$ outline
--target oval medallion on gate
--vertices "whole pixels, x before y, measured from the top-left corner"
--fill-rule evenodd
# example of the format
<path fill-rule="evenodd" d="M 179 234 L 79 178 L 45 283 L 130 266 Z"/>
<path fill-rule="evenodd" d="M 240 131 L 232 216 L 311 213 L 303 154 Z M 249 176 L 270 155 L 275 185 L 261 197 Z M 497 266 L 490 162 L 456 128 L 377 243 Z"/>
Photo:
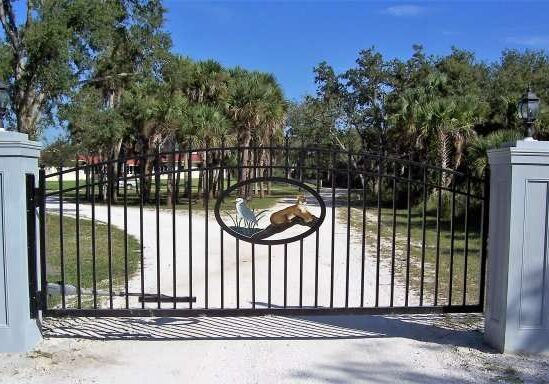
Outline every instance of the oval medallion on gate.
<path fill-rule="evenodd" d="M 277 177 L 255 178 L 234 184 L 225 190 L 217 200 L 215 208 L 215 217 L 221 227 L 227 232 L 238 239 L 257 244 L 281 244 L 288 243 L 302 239 L 316 231 L 320 226 L 325 218 L 326 208 L 321 196 L 308 184 L 289 179 Z"/>

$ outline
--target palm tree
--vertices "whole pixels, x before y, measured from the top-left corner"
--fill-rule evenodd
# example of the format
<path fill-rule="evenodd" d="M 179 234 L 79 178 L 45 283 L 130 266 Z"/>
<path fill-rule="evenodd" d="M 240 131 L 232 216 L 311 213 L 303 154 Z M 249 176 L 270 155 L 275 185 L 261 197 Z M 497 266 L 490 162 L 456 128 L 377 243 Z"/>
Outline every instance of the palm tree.
<path fill-rule="evenodd" d="M 270 133 L 281 129 L 286 107 L 280 88 L 273 76 L 257 72 L 251 72 L 237 68 L 230 72 L 232 80 L 229 89 L 229 96 L 227 100 L 227 108 L 230 117 L 233 121 L 239 146 L 243 148 L 242 157 L 243 170 L 240 175 L 240 181 L 248 180 L 252 165 L 258 159 L 252 159 L 252 152 L 249 148 L 253 139 L 272 137 Z M 249 195 L 249 188 L 240 190 L 240 195 Z M 260 135 L 261 126 L 269 133 Z"/>
<path fill-rule="evenodd" d="M 462 164 L 465 149 L 468 143 L 472 141 L 477 136 L 474 126 L 482 122 L 482 103 L 479 103 L 477 99 L 471 96 L 456 97 L 454 113 L 454 124 L 450 133 L 453 140 L 454 154 L 453 169 L 457 170 Z"/>
<path fill-rule="evenodd" d="M 227 98 L 229 75 L 222 65 L 213 60 L 207 60 L 205 61 L 200 61 L 192 65 L 191 80 L 186 91 L 190 100 L 195 103 L 217 103 Z"/>
<path fill-rule="evenodd" d="M 189 108 L 188 101 L 181 93 L 176 91 L 171 94 L 165 93 L 159 94 L 159 99 L 154 106 L 154 115 L 157 133 L 163 138 L 163 143 L 169 143 L 172 150 L 168 155 L 168 164 L 175 164 L 175 154 L 178 132 Z M 166 204 L 169 207 L 176 203 L 176 194 L 178 190 L 176 186 L 175 168 L 173 172 L 168 173 L 167 194 Z"/>
<path fill-rule="evenodd" d="M 466 144 L 476 136 L 473 127 L 481 121 L 482 110 L 482 103 L 470 96 L 445 96 L 443 90 L 445 84 L 447 80 L 445 75 L 435 74 L 428 75 L 424 86 L 411 89 L 404 91 L 397 104 L 397 112 L 394 116 L 394 122 L 403 128 L 413 139 L 416 149 L 426 153 L 429 147 L 434 144 L 438 163 L 441 168 L 457 170 L 461 165 Z M 446 187 L 451 183 L 450 173 L 442 172 L 442 185 Z"/>
<path fill-rule="evenodd" d="M 200 172 L 198 190 L 203 192 L 202 195 L 210 197 L 212 192 L 216 190 L 221 174 L 218 169 L 214 172 L 210 172 L 211 165 L 215 163 L 219 163 L 222 155 L 221 151 L 206 151 L 213 146 L 218 147 L 223 139 L 230 135 L 231 122 L 226 116 L 221 108 L 205 104 L 196 104 L 190 110 L 190 117 L 191 123 L 194 127 L 198 140 L 202 146 L 206 147 L 203 157 L 206 163 L 204 168 L 207 170 L 206 177 L 207 182 L 203 185 L 203 171 Z"/>
<path fill-rule="evenodd" d="M 162 126 L 157 124 L 158 112 L 161 108 L 159 105 L 158 92 L 159 83 L 151 79 L 148 79 L 134 84 L 125 93 L 122 99 L 122 106 L 126 117 L 131 121 L 134 128 L 134 136 L 137 142 L 136 152 L 140 152 L 143 154 L 142 165 L 144 172 L 144 184 L 139 186 L 142 188 L 142 195 L 145 201 L 149 199 L 151 187 L 152 162 L 150 161 L 155 148 L 161 144 L 162 140 Z"/>
<path fill-rule="evenodd" d="M 285 101 L 281 89 L 272 75 L 268 74 L 262 74 L 266 83 L 271 84 L 265 96 L 267 101 L 263 116 L 263 121 L 256 131 L 256 137 L 257 145 L 261 148 L 255 161 L 255 166 L 260 168 L 259 175 L 266 177 L 269 163 L 273 161 L 270 157 L 272 153 L 264 148 L 276 142 L 281 142 L 283 137 L 283 131 L 282 127 L 287 113 L 288 105 Z M 263 183 L 259 183 L 259 197 L 264 198 L 264 187 Z M 267 194 L 270 194 L 271 184 L 267 182 Z"/>
<path fill-rule="evenodd" d="M 488 151 L 502 146 L 503 144 L 513 142 L 522 138 L 523 136 L 522 132 L 514 130 L 500 130 L 489 133 L 485 136 L 475 137 L 467 148 L 466 154 L 467 158 L 467 162 L 472 172 L 481 178 L 484 175 L 486 167 L 488 166 Z"/>

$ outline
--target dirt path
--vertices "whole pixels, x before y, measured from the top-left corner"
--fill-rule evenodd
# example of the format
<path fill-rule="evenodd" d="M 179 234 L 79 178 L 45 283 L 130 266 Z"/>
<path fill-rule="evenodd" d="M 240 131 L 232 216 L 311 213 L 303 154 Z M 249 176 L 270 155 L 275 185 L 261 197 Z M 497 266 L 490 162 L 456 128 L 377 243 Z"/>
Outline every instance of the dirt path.
<path fill-rule="evenodd" d="M 223 234 L 223 266 L 221 262 L 221 231 L 211 209 L 207 216 L 208 232 L 206 236 L 206 217 L 203 209 L 196 207 L 192 214 L 192 231 L 189 237 L 189 217 L 187 211 L 177 211 L 175 217 L 176 234 L 175 285 L 177 297 L 189 295 L 189 239 L 192 239 L 192 294 L 197 300 L 193 307 L 202 308 L 206 305 L 206 276 L 208 281 L 208 308 L 221 308 L 221 287 L 223 274 L 223 304 L 227 309 L 236 307 L 237 240 L 227 233 Z M 328 206 L 325 219 L 319 230 L 318 273 L 318 306 L 330 306 L 332 235 L 332 208 Z M 161 209 L 159 215 L 160 287 L 163 294 L 172 295 L 174 266 L 173 259 L 173 218 L 170 210 Z M 345 208 L 337 207 L 335 217 L 334 244 L 334 307 L 344 307 L 346 300 L 347 223 L 338 218 L 338 211 Z M 154 209 L 143 209 L 144 234 L 143 238 L 144 252 L 145 293 L 157 293 L 157 262 L 156 213 Z M 316 233 L 303 240 L 302 276 L 302 306 L 312 306 L 315 302 Z M 347 304 L 351 307 L 360 305 L 362 256 L 363 258 L 361 235 L 351 228 L 349 252 L 349 296 Z M 240 284 L 240 307 L 252 307 L 252 245 L 241 240 L 238 245 Z M 300 305 L 300 242 L 287 244 L 287 306 L 296 306 Z M 256 307 L 266 306 L 268 300 L 268 246 L 255 245 L 255 275 Z M 272 283 L 271 302 L 274 307 L 284 305 L 284 245 L 271 246 L 272 268 Z M 365 265 L 364 278 L 364 306 L 375 305 L 376 288 L 376 258 L 369 253 L 370 244 L 366 244 L 364 254 Z M 389 305 L 391 275 L 389 267 L 382 262 L 379 273 L 379 305 Z M 128 233 L 139 240 L 139 208 L 128 207 Z M 111 207 L 111 221 L 115 227 L 123 229 L 123 207 Z M 139 270 L 129 281 L 129 292 L 141 292 L 141 281 Z M 107 222 L 107 207 L 97 205 L 95 214 L 98 221 Z M 402 285 L 397 282 L 395 289 L 395 305 L 403 303 L 404 291 Z M 80 204 L 80 216 L 91 218 L 91 206 Z M 64 203 L 65 215 L 74 215 L 75 204 Z M 323 193 L 323 198 L 328 205 L 332 200 L 330 193 Z M 55 213 L 56 203 L 49 203 L 48 209 Z M 115 306 L 122 307 L 123 299 L 115 300 Z M 130 301 L 130 306 L 139 307 L 137 301 Z M 188 304 L 180 303 L 177 307 L 186 308 Z M 171 307 L 171 303 L 163 303 L 163 307 Z M 206 274 L 206 243 L 208 264 Z M 157 304 L 147 304 L 153 307 Z"/>

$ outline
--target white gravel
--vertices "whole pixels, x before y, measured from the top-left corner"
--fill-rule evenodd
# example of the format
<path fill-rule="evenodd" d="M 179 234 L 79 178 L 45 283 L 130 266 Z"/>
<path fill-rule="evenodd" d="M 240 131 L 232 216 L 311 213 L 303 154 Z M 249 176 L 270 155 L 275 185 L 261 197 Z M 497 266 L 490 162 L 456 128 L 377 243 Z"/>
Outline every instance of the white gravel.
<path fill-rule="evenodd" d="M 192 295 L 196 297 L 195 309 L 205 307 L 206 285 L 206 270 L 205 245 L 208 244 L 208 308 L 221 308 L 221 231 L 210 206 L 208 217 L 208 231 L 206 240 L 206 219 L 203 207 L 195 206 L 192 212 Z M 173 289 L 173 219 L 171 210 L 161 209 L 159 213 L 160 285 L 162 294 L 172 295 Z M 332 209 L 328 206 L 325 219 L 319 230 L 318 306 L 330 306 L 331 272 L 331 253 Z M 178 210 L 176 214 L 176 286 L 177 296 L 189 296 L 189 218 L 186 210 Z M 347 223 L 340 221 L 336 212 L 334 244 L 334 294 L 333 305 L 338 308 L 346 305 Z M 143 210 L 144 236 L 142 240 L 144 247 L 145 293 L 157 293 L 157 260 L 156 213 L 154 209 L 147 208 Z M 236 308 L 236 239 L 225 232 L 223 236 L 224 307 Z M 351 239 L 349 251 L 349 291 L 348 306 L 360 306 L 362 249 L 360 234 L 351 228 Z M 303 240 L 303 293 L 302 306 L 313 306 L 315 301 L 316 234 L 312 234 Z M 252 307 L 252 245 L 243 241 L 239 241 L 240 305 L 243 309 Z M 300 293 L 300 241 L 287 244 L 287 306 L 298 306 Z M 264 245 L 255 245 L 256 307 L 266 306 L 268 299 L 268 247 Z M 272 246 L 272 286 L 271 300 L 274 307 L 284 305 L 284 245 Z M 374 306 L 376 290 L 376 260 L 367 250 L 373 245 L 367 243 L 365 248 L 364 306 Z M 390 295 L 390 266 L 381 262 L 380 269 L 379 306 L 389 305 Z M 128 234 L 140 239 L 140 220 L 138 207 L 128 207 Z M 113 226 L 123 229 L 123 208 L 116 206 L 111 209 L 111 221 Z M 404 285 L 397 280 L 395 287 L 395 305 L 404 305 Z M 95 220 L 106 223 L 108 218 L 106 205 L 96 205 Z M 135 273 L 129 282 L 129 292 L 141 292 L 140 273 Z M 91 218 L 91 206 L 83 203 L 80 207 L 80 217 Z M 64 214 L 73 216 L 75 208 L 74 204 L 64 203 Z M 53 213 L 58 207 L 58 203 L 51 202 L 47 207 Z M 125 300 L 119 299 L 115 301 L 115 307 L 122 307 Z M 415 294 L 410 292 L 410 305 L 417 301 Z M 140 307 L 135 298 L 129 302 L 132 307 Z M 311 211 L 318 215 L 319 207 L 311 206 Z M 184 308 L 189 304 L 179 303 L 177 307 Z M 163 307 L 169 308 L 172 303 L 162 303 Z M 332 196 L 328 194 L 324 199 L 328 203 Z M 153 308 L 156 303 L 146 304 Z"/>
<path fill-rule="evenodd" d="M 248 318 L 120 318 L 47 320 L 44 325 L 47 337 L 34 352 L 26 354 L 6 354 L 0 356 L 0 383 L 72 383 L 115 383 L 120 384 L 163 383 L 366 383 L 549 383 L 549 356 L 501 355 L 484 346 L 479 326 L 483 319 L 475 315 L 417 316 L 327 316 L 291 318 L 269 316 Z"/>

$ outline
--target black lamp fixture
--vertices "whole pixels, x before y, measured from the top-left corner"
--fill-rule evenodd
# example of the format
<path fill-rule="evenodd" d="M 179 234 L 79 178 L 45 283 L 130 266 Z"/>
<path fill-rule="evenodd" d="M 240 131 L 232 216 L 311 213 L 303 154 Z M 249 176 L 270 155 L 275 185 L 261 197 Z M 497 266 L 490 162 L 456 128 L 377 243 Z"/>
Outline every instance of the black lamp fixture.
<path fill-rule="evenodd" d="M 7 109 L 10 99 L 10 98 L 8 90 L 8 86 L 4 82 L 0 80 L 0 130 L 3 130 L 4 127 L 3 122 Z"/>
<path fill-rule="evenodd" d="M 534 92 L 529 87 L 519 102 L 518 106 L 518 110 L 519 116 L 523 121 L 526 128 L 525 132 L 526 140 L 533 140 L 534 130 L 534 123 L 537 117 L 539 112 L 540 100 Z"/>

